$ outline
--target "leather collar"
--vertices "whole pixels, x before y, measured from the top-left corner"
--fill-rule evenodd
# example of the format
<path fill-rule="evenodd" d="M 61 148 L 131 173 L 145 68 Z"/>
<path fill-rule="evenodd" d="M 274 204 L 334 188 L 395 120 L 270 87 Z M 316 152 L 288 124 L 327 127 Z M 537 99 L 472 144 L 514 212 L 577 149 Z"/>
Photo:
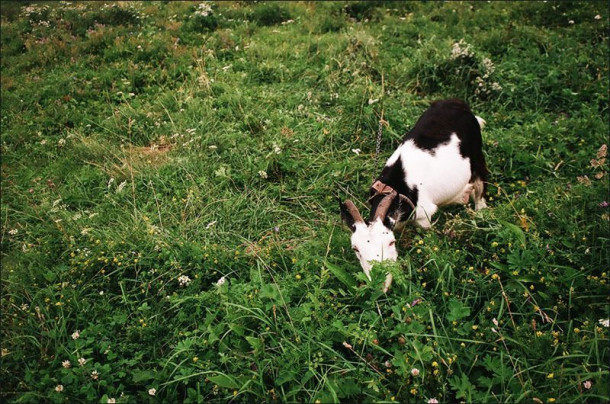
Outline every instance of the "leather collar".
<path fill-rule="evenodd" d="M 396 192 L 392 187 L 386 184 L 385 184 L 378 180 L 377 180 L 372 184 L 371 189 L 375 190 L 375 195 L 381 194 L 385 195 L 390 194 L 393 192 Z"/>

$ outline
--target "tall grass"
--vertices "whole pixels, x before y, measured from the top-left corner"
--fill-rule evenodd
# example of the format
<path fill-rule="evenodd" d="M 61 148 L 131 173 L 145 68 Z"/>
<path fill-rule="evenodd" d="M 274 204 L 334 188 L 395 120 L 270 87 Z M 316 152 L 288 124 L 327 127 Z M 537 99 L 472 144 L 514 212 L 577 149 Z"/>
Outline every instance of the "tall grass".
<path fill-rule="evenodd" d="M 607 140 L 608 128 L 608 10 L 601 3 L 537 2 L 499 3 L 371 2 L 249 3 L 207 2 L 29 3 L 3 2 L 1 30 L 2 247 L 1 398 L 11 402 L 93 402 L 200 401 L 363 402 L 608 402 L 608 300 L 609 236 Z M 351 198 L 364 208 L 371 178 L 375 175 L 375 136 L 381 111 L 389 124 L 383 131 L 381 159 L 387 158 L 433 99 L 463 97 L 486 122 L 484 147 L 490 171 L 489 208 L 477 213 L 459 206 L 444 209 L 430 232 L 408 226 L 399 236 L 400 261 L 374 267 L 372 282 L 364 276 L 349 246 L 349 235 L 340 222 L 336 198 Z M 396 280 L 388 295 L 380 292 L 387 270 Z"/>

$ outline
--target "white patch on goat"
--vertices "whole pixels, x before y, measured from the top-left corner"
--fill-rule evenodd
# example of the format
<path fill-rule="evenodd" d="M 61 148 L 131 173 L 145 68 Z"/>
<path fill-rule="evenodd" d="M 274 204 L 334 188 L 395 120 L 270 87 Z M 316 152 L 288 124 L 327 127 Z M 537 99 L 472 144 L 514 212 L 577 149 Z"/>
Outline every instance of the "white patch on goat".
<path fill-rule="evenodd" d="M 395 243 L 395 237 L 392 231 L 383 225 L 382 220 L 379 218 L 367 226 L 364 222 L 359 222 L 355 223 L 355 230 L 352 234 L 351 239 L 352 248 L 354 249 L 362 267 L 366 275 L 370 279 L 370 271 L 373 262 L 379 262 L 385 260 L 396 261 L 398 255 Z"/>
<path fill-rule="evenodd" d="M 416 223 L 424 228 L 430 228 L 432 215 L 436 212 L 439 206 L 447 205 L 453 203 L 465 203 L 473 189 L 469 183 L 471 175 L 470 160 L 461 156 L 459 149 L 460 141 L 455 133 L 450 136 L 450 142 L 441 145 L 430 151 L 417 147 L 413 140 L 408 140 L 400 145 L 393 155 L 388 160 L 387 165 L 392 165 L 400 157 L 408 187 L 418 189 L 418 200 L 415 218 Z"/>

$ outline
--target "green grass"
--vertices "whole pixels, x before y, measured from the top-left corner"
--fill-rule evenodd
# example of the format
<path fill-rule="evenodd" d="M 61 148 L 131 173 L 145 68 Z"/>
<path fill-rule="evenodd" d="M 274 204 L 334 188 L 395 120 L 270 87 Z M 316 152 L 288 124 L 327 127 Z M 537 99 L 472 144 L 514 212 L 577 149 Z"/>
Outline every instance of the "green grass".
<path fill-rule="evenodd" d="M 211 8 L 187 2 L 51 3 L 31 4 L 3 2 L 1 31 L 2 247 L 1 399 L 11 402 L 227 402 L 428 402 L 605 402 L 610 400 L 608 327 L 599 322 L 610 317 L 608 278 L 610 255 L 608 167 L 602 146 L 608 137 L 608 9 L 604 3 L 547 2 L 209 3 Z M 488 123 L 482 135 L 490 172 L 489 209 L 477 213 L 459 206 L 443 209 L 431 231 L 407 227 L 399 236 L 400 261 L 376 266 L 369 283 L 349 246 L 349 233 L 341 224 L 336 198 L 352 198 L 362 210 L 374 174 L 375 136 L 381 109 L 389 125 L 383 132 L 381 160 L 387 158 L 432 100 L 460 96 Z M 379 291 L 387 270 L 395 274 L 394 286 L 386 296 Z"/>

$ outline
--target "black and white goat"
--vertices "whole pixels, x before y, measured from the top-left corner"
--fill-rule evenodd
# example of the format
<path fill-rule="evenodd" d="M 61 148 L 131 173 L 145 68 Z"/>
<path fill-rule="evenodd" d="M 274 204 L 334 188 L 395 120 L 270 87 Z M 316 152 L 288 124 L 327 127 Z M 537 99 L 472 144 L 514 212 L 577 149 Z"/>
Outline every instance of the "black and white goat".
<path fill-rule="evenodd" d="M 482 148 L 481 130 L 486 122 L 473 114 L 467 104 L 460 100 L 453 99 L 434 102 L 423 114 L 396 150 L 387 161 L 380 175 L 373 183 L 370 190 L 371 215 L 368 221 L 364 221 L 355 205 L 349 200 L 340 204 L 341 216 L 352 231 L 351 243 L 365 273 L 370 278 L 370 270 L 374 261 L 396 260 L 398 256 L 393 231 L 408 221 L 413 221 L 422 228 L 430 228 L 431 218 L 440 206 L 452 204 L 467 204 L 471 196 L 474 202 L 476 211 L 486 207 L 485 195 L 488 172 Z M 388 273 L 384 286 L 384 291 L 388 290 L 393 277 Z"/>

